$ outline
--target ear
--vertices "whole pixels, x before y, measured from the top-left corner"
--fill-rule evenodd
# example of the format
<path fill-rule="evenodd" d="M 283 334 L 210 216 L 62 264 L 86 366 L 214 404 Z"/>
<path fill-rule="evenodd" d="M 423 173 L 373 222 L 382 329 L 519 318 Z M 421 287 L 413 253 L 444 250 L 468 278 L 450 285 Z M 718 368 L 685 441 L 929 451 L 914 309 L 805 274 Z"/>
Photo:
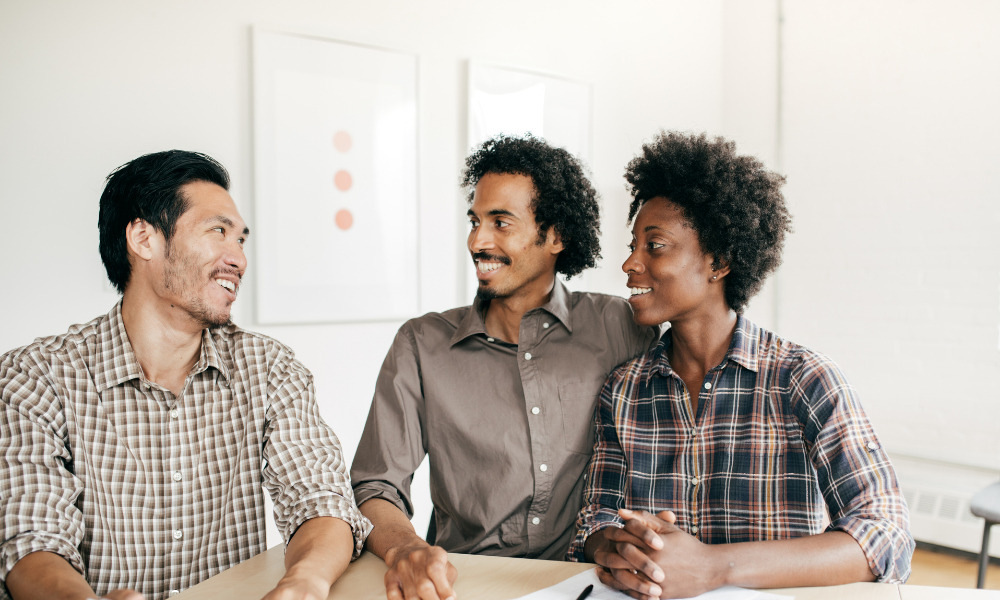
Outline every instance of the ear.
<path fill-rule="evenodd" d="M 127 247 L 130 255 L 133 255 L 139 259 L 148 261 L 157 256 L 162 236 L 151 224 L 140 218 L 136 218 L 126 226 L 125 238 Z"/>
<path fill-rule="evenodd" d="M 730 271 L 730 266 L 727 260 L 717 258 L 713 255 L 709 255 L 711 259 L 712 279 L 714 281 L 724 278 Z"/>
<path fill-rule="evenodd" d="M 559 254 L 565 249 L 560 235 L 554 226 L 550 226 L 546 234 L 546 245 L 549 246 L 551 254 Z"/>

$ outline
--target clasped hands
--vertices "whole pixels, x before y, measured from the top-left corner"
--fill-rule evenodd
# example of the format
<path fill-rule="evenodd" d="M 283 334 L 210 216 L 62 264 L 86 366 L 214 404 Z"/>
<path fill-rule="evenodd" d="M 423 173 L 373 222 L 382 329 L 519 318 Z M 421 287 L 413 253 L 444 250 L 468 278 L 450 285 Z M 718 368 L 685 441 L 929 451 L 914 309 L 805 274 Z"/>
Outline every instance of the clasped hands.
<path fill-rule="evenodd" d="M 661 598 L 683 598 L 692 597 L 725 585 L 724 573 L 718 566 L 718 554 L 711 545 L 704 544 L 675 525 L 676 517 L 672 511 L 663 511 L 655 515 L 647 512 L 621 509 L 618 514 L 625 521 L 624 528 L 608 527 L 593 534 L 600 537 L 592 558 L 599 566 L 597 574 L 601 582 L 640 600 L 655 600 Z"/>

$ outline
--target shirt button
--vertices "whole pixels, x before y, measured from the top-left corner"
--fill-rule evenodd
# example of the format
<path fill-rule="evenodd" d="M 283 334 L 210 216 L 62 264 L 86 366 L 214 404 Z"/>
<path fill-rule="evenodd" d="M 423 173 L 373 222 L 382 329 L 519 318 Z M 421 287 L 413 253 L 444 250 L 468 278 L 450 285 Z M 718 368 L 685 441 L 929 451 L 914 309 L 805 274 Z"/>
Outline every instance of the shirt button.
<path fill-rule="evenodd" d="M 168 595 L 172 597 L 177 595 L 181 592 L 180 591 L 175 589 L 169 591 Z"/>
<path fill-rule="evenodd" d="M 691 480 L 691 484 L 694 485 L 698 485 L 699 481 L 700 480 L 696 477 L 692 477 Z"/>
<path fill-rule="evenodd" d="M 526 352 L 524 355 L 525 360 L 529 360 L 529 362 L 532 358 L 532 354 L 530 352 Z"/>
<path fill-rule="evenodd" d="M 177 419 L 179 416 L 179 411 L 176 409 L 172 409 L 169 414 L 172 419 Z"/>
<path fill-rule="evenodd" d="M 540 471 L 545 472 L 549 469 L 548 468 L 547 464 L 541 464 L 539 467 Z"/>
<path fill-rule="evenodd" d="M 540 523 L 540 518 L 536 517 L 535 517 L 531 519 L 532 524 L 537 525 Z"/>
<path fill-rule="evenodd" d="M 179 540 L 183 538 L 183 534 L 182 530 L 179 529 L 174 531 L 172 535 L 175 540 Z"/>
<path fill-rule="evenodd" d="M 704 384 L 704 388 L 707 390 L 711 389 L 712 388 L 712 384 L 709 382 L 705 382 Z"/>
<path fill-rule="evenodd" d="M 548 322 L 544 322 L 543 324 L 543 328 L 545 329 L 549 328 L 550 324 Z"/>
<path fill-rule="evenodd" d="M 868 441 L 866 445 L 869 451 L 874 451 L 878 449 L 879 449 L 879 445 L 874 441 Z"/>
<path fill-rule="evenodd" d="M 531 413 L 535 415 L 539 414 L 540 412 L 540 408 L 536 406 L 531 408 Z"/>
<path fill-rule="evenodd" d="M 496 340 L 492 337 L 487 337 L 487 341 L 491 343 L 492 343 Z"/>
<path fill-rule="evenodd" d="M 692 526 L 690 529 L 690 533 L 693 535 L 697 534 L 698 532 L 698 527 L 696 526 Z"/>
<path fill-rule="evenodd" d="M 182 475 L 180 471 L 175 471 L 172 475 L 172 479 L 176 482 L 180 482 L 182 479 Z"/>

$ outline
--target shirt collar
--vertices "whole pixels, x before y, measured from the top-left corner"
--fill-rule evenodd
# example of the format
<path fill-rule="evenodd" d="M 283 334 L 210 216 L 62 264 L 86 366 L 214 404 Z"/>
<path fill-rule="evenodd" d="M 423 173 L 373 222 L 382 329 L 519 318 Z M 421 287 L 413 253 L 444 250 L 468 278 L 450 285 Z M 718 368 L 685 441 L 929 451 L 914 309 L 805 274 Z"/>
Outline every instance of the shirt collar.
<path fill-rule="evenodd" d="M 728 361 L 734 362 L 753 372 L 757 372 L 759 368 L 759 327 L 754 323 L 741 314 L 739 314 L 727 354 L 721 364 L 723 365 Z M 672 338 L 671 331 L 669 327 L 662 336 L 659 342 L 653 347 L 648 356 L 646 380 L 655 375 L 663 376 L 673 372 L 668 359 Z"/>
<path fill-rule="evenodd" d="M 121 312 L 122 302 L 121 299 L 98 325 L 97 334 L 98 345 L 94 366 L 94 380 L 99 393 L 110 388 L 135 379 L 143 379 L 143 372 L 136 358 L 125 328 Z M 198 373 L 210 367 L 215 367 L 226 380 L 230 378 L 229 369 L 222 359 L 212 329 L 204 329 L 202 335 L 199 358 L 191 372 Z"/>
<path fill-rule="evenodd" d="M 122 300 L 119 301 L 99 324 L 97 330 L 97 347 L 95 355 L 94 370 L 94 381 L 99 393 L 130 380 L 142 378 L 142 370 L 136 359 L 126 333 L 121 313 Z"/>
<path fill-rule="evenodd" d="M 450 340 L 450 345 L 453 346 L 468 337 L 479 334 L 487 335 L 484 322 L 486 304 L 477 296 L 469 310 L 461 320 Z M 549 300 L 539 308 L 531 310 L 543 310 L 551 314 L 563 324 L 570 333 L 572 333 L 572 320 L 570 310 L 570 295 L 562 282 L 557 279 L 555 283 Z"/>

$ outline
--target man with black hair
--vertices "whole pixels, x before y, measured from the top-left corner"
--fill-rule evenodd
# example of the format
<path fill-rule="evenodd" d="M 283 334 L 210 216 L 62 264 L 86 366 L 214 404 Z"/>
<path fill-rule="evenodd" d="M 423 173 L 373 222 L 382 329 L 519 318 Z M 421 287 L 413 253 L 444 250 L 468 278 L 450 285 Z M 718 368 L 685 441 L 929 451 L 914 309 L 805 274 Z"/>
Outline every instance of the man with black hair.
<path fill-rule="evenodd" d="M 634 325 L 629 307 L 621 297 L 567 291 L 555 274 L 576 275 L 600 258 L 598 196 L 573 156 L 538 139 L 502 137 L 488 141 L 468 158 L 463 183 L 470 191 L 468 248 L 477 271 L 478 291 L 473 305 L 411 319 L 401 327 L 380 371 L 369 417 L 351 469 L 360 510 L 376 525 L 366 547 L 387 561 L 386 588 L 388 600 L 454 598 L 455 569 L 446 558 L 448 552 L 561 559 L 572 538 L 575 512 L 580 508 L 583 476 L 593 445 L 593 418 L 597 395 L 606 376 L 618 363 L 644 352 L 657 337 L 658 328 Z M 409 520 L 413 513 L 409 490 L 413 474 L 426 455 L 429 459 L 433 513 L 426 541 L 418 536 Z"/>
<path fill-rule="evenodd" d="M 123 297 L 107 315 L 3 355 L 0 364 L 0 474 L 6 485 L 0 493 L 0 598 L 81 600 L 99 595 L 113 600 L 164 599 L 265 550 L 264 484 L 273 498 L 275 520 L 286 541 L 286 574 L 265 598 L 325 600 L 333 582 L 361 550 L 371 524 L 358 512 L 338 439 L 318 414 L 311 374 L 282 343 L 231 324 L 229 315 L 247 265 L 243 247 L 249 231 L 229 194 L 229 175 L 218 162 L 202 154 L 174 150 L 141 156 L 110 174 L 99 205 L 100 252 L 109 277 Z"/>

